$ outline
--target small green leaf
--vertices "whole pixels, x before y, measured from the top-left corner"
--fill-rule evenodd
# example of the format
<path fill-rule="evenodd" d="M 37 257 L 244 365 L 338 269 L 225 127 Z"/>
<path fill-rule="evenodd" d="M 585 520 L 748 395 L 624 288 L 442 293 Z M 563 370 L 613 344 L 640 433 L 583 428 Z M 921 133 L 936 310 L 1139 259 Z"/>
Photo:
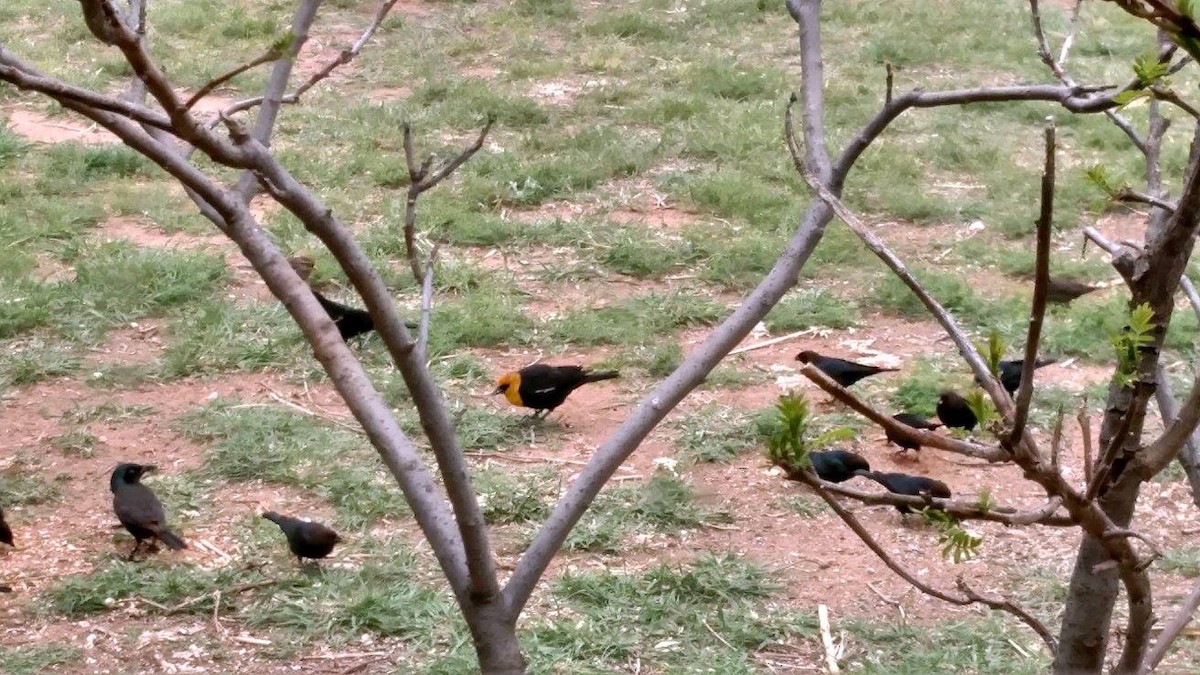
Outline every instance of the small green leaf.
<path fill-rule="evenodd" d="M 993 420 L 998 419 L 998 414 L 994 405 L 990 398 L 986 396 L 982 390 L 975 389 L 968 392 L 964 398 L 975 415 L 980 427 L 986 428 Z"/>
<path fill-rule="evenodd" d="M 1169 65 L 1159 61 L 1157 53 L 1147 53 L 1137 57 L 1133 64 L 1133 71 L 1140 84 L 1145 87 L 1155 84 L 1166 76 L 1169 70 Z M 1116 100 L 1124 95 L 1133 92 L 1124 92 L 1113 100 Z"/>
<path fill-rule="evenodd" d="M 978 490 L 976 502 L 974 504 L 975 507 L 984 512 L 988 512 L 995 506 L 995 502 L 991 494 L 990 489 L 986 487 L 983 487 Z"/>
<path fill-rule="evenodd" d="M 1122 92 L 1113 97 L 1113 100 L 1119 107 L 1124 108 L 1134 101 L 1151 96 L 1150 92 L 1143 89 L 1141 90 L 1130 90 Z"/>
<path fill-rule="evenodd" d="M 1110 336 L 1117 362 L 1117 367 L 1114 378 L 1120 386 L 1128 388 L 1133 386 L 1142 347 L 1152 342 L 1155 325 L 1152 321 L 1154 314 L 1148 303 L 1142 303 L 1131 311 L 1127 325 L 1120 332 Z"/>

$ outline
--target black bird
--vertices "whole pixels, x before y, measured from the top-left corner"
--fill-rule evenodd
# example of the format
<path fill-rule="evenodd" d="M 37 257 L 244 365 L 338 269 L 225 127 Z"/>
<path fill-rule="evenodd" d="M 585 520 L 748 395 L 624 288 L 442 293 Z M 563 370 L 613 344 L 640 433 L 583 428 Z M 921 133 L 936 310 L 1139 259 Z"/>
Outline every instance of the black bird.
<path fill-rule="evenodd" d="M 921 496 L 924 492 L 933 497 L 944 498 L 952 497 L 951 489 L 944 483 L 937 480 L 921 476 L 916 476 L 900 473 L 873 472 L 869 471 L 857 474 L 878 482 L 890 492 L 903 495 Z M 902 514 L 911 513 L 911 508 L 906 505 L 896 505 L 895 508 Z"/>
<path fill-rule="evenodd" d="M 316 560 L 327 557 L 341 540 L 340 534 L 320 523 L 298 519 L 271 511 L 263 512 L 262 517 L 277 524 L 286 536 L 291 552 L 297 556 L 299 562 L 302 566 L 305 558 Z"/>
<path fill-rule="evenodd" d="M 0 509 L 0 543 L 2 543 L 15 548 L 15 545 L 12 532 L 4 517 L 4 513 L 2 509 Z"/>
<path fill-rule="evenodd" d="M 843 450 L 817 451 L 809 454 L 813 470 L 823 480 L 835 483 L 841 483 L 857 475 L 858 471 L 870 471 L 870 465 L 866 459 L 855 453 Z"/>
<path fill-rule="evenodd" d="M 937 415 L 942 424 L 948 427 L 963 428 L 969 431 L 973 430 L 978 422 L 976 415 L 964 397 L 951 390 L 945 390 L 941 392 L 936 407 Z"/>
<path fill-rule="evenodd" d="M 933 431 L 944 425 L 932 422 L 920 416 L 909 413 L 900 413 L 893 416 L 893 419 L 916 429 Z M 888 442 L 897 445 L 903 450 L 912 450 L 919 451 L 922 447 L 917 441 L 885 429 Z"/>
<path fill-rule="evenodd" d="M 548 416 L 552 411 L 563 403 L 569 394 L 584 384 L 620 377 L 618 371 L 592 371 L 582 366 L 553 366 L 541 363 L 536 363 L 519 370 L 503 374 L 497 380 L 497 386 L 492 395 L 502 393 L 512 405 L 527 407 L 535 410 L 534 417 L 544 413 L 543 417 Z"/>
<path fill-rule="evenodd" d="M 813 365 L 843 387 L 848 387 L 867 377 L 885 372 L 893 372 L 899 370 L 894 368 L 884 368 L 862 364 L 834 357 L 824 356 L 810 350 L 806 350 L 799 353 L 795 358 L 800 362 Z"/>
<path fill-rule="evenodd" d="M 168 528 L 165 514 L 162 505 L 150 489 L 140 483 L 141 478 L 145 473 L 155 470 L 154 466 L 129 463 L 122 463 L 115 468 L 110 478 L 110 488 L 113 493 L 113 508 L 120 522 L 135 537 L 135 545 L 128 559 L 133 560 L 144 539 L 157 539 L 174 551 L 186 548 L 186 543 Z"/>
<path fill-rule="evenodd" d="M 310 285 L 310 289 L 327 314 L 337 327 L 344 341 L 375 330 L 373 320 L 369 312 L 334 301 L 315 289 Z M 288 261 L 296 272 L 306 282 L 314 269 L 314 261 L 309 256 L 300 256 L 288 257 Z M 416 329 L 418 325 L 412 322 L 406 322 L 406 326 L 410 329 Z"/>
<path fill-rule="evenodd" d="M 1003 360 L 999 362 L 1000 382 L 1010 396 L 1014 395 L 1020 384 L 1021 372 L 1024 364 L 1023 360 Z M 1039 359 L 1035 361 L 1035 370 L 1057 362 L 1056 359 Z"/>
<path fill-rule="evenodd" d="M 1101 289 L 1098 287 L 1089 285 L 1072 279 L 1049 276 L 1047 290 L 1047 299 L 1049 303 L 1068 304 L 1079 297 Z"/>

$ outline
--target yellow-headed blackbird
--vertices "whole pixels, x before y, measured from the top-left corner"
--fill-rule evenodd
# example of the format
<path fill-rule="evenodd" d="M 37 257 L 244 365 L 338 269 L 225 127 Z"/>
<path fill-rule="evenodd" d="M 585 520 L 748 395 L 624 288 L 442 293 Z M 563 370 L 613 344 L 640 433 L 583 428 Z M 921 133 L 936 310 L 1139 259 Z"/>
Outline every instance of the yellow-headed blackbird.
<path fill-rule="evenodd" d="M 925 493 L 938 498 L 952 498 L 952 493 L 948 486 L 943 482 L 930 478 L 899 473 L 872 472 L 868 471 L 857 474 L 878 482 L 890 492 L 903 495 L 920 496 Z M 898 505 L 894 507 L 902 514 L 911 513 L 911 508 L 906 505 Z"/>
<path fill-rule="evenodd" d="M 340 534 L 320 523 L 300 519 L 269 511 L 263 513 L 262 517 L 277 524 L 285 535 L 292 553 L 297 556 L 299 562 L 302 566 L 305 558 L 316 560 L 327 557 L 341 540 Z"/>
<path fill-rule="evenodd" d="M 497 387 L 493 394 L 504 393 L 507 400 L 513 405 L 527 407 L 535 410 L 534 416 L 547 416 L 556 408 L 561 405 L 570 393 L 585 384 L 619 377 L 618 371 L 592 371 L 580 366 L 555 366 L 537 363 L 515 371 L 506 373 L 497 378 Z"/>
<path fill-rule="evenodd" d="M 860 471 L 870 472 L 870 465 L 866 459 L 855 453 L 843 450 L 816 451 L 809 454 L 814 472 L 823 480 L 835 483 L 843 482 L 855 476 Z"/>
<path fill-rule="evenodd" d="M 945 390 L 941 392 L 936 407 L 936 412 L 939 420 L 947 427 L 962 428 L 969 431 L 974 429 L 978 422 L 977 417 L 965 398 L 951 390 Z"/>
<path fill-rule="evenodd" d="M 867 365 L 832 357 L 825 356 L 810 350 L 806 350 L 799 353 L 795 358 L 800 362 L 813 365 L 843 387 L 848 387 L 867 377 L 884 372 L 893 372 L 899 370 L 894 368 L 885 368 Z"/>
<path fill-rule="evenodd" d="M 113 508 L 120 522 L 135 537 L 135 546 L 128 557 L 132 561 L 145 539 L 157 539 L 173 550 L 186 549 L 186 543 L 168 528 L 164 511 L 160 502 L 150 489 L 140 483 L 141 477 L 147 472 L 154 470 L 153 466 L 128 463 L 122 463 L 115 468 L 110 478 L 110 488 L 113 493 Z"/>
<path fill-rule="evenodd" d="M 920 416 L 909 413 L 900 413 L 893 416 L 893 419 L 913 428 L 921 430 L 935 430 L 944 425 L 932 422 Z M 916 440 L 885 429 L 888 442 L 897 445 L 903 450 L 920 450 L 921 446 Z"/>

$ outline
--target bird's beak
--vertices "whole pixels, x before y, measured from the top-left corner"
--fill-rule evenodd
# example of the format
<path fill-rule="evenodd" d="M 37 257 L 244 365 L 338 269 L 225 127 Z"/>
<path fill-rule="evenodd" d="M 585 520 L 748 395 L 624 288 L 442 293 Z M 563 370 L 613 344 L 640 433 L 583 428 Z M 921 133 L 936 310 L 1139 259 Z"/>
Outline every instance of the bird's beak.
<path fill-rule="evenodd" d="M 157 465 L 143 465 L 142 469 L 143 473 L 147 473 L 157 471 Z"/>

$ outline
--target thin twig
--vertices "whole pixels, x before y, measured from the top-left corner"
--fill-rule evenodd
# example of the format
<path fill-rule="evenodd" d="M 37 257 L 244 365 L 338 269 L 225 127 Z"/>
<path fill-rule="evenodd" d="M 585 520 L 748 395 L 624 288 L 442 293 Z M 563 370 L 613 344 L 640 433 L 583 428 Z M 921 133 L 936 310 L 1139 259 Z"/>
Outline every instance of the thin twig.
<path fill-rule="evenodd" d="M 194 105 L 218 87 L 233 78 L 260 65 L 277 60 L 280 56 L 280 51 L 276 49 L 271 49 L 247 63 L 238 66 L 214 78 L 205 84 L 183 104 L 182 109 L 186 111 L 191 109 Z"/>
<path fill-rule="evenodd" d="M 836 651 L 831 632 L 827 606 L 824 604 L 818 604 L 818 615 L 819 631 L 823 648 L 825 663 L 829 673 L 834 674 L 840 673 L 840 669 L 837 662 Z"/>
<path fill-rule="evenodd" d="M 422 361 L 426 359 L 427 349 L 431 322 L 434 286 L 433 282 L 435 268 L 439 251 L 439 246 L 435 244 L 426 263 L 421 296 L 421 309 L 418 333 L 417 349 Z"/>
<path fill-rule="evenodd" d="M 1112 195 L 1112 199 L 1119 202 L 1130 203 L 1143 203 L 1163 210 L 1172 213 L 1175 211 L 1176 206 L 1173 202 L 1151 195 L 1143 193 L 1127 188 L 1125 188 Z"/>
<path fill-rule="evenodd" d="M 1052 636 L 1045 626 L 1028 612 L 1012 601 L 998 601 L 994 599 L 974 599 L 970 597 L 957 597 L 941 591 L 924 583 L 897 561 L 882 547 L 862 524 L 855 515 L 842 506 L 816 477 L 806 470 L 802 475 L 802 480 L 810 486 L 877 557 L 895 573 L 920 591 L 932 597 L 960 606 L 964 606 L 980 602 L 995 610 L 1007 611 L 1023 621 L 1045 640 L 1049 637 L 1047 645 L 1052 654 L 1057 652 L 1057 646 Z"/>
<path fill-rule="evenodd" d="M 406 123 L 403 128 L 403 143 L 405 158 L 410 180 L 407 193 L 404 228 L 404 238 L 406 251 L 415 282 L 421 285 L 424 280 L 426 263 L 422 262 L 416 246 L 415 222 L 417 201 L 422 193 L 434 187 L 450 175 L 481 149 L 495 119 L 489 116 L 484 126 L 473 143 L 454 157 L 444 163 L 436 170 L 430 173 L 434 159 L 432 155 L 418 165 L 417 163 L 411 126 Z"/>
<path fill-rule="evenodd" d="M 1145 675 L 1154 672 L 1170 647 L 1176 640 L 1185 627 L 1192 621 L 1197 610 L 1200 606 L 1200 581 L 1197 581 L 1191 592 L 1183 602 L 1174 617 L 1166 624 L 1153 645 L 1146 655 L 1139 670 L 1139 675 Z"/>
<path fill-rule="evenodd" d="M 899 435 L 908 437 L 924 446 L 932 447 L 967 456 L 994 462 L 1007 461 L 1008 455 L 1001 450 L 959 440 L 952 437 L 940 435 L 926 430 L 921 430 L 910 427 L 877 410 L 850 391 L 836 383 L 827 375 L 811 365 L 805 365 L 799 372 L 839 401 L 888 431 Z"/>
<path fill-rule="evenodd" d="M 817 330 L 814 328 L 809 328 L 773 338 L 742 347 L 731 351 L 729 355 L 733 356 L 765 348 L 801 337 L 814 334 Z"/>
<path fill-rule="evenodd" d="M 281 96 L 280 103 L 297 104 L 302 95 L 314 86 L 331 75 L 338 67 L 349 63 L 360 54 L 366 44 L 378 29 L 389 13 L 400 0 L 385 0 L 377 10 L 371 23 L 358 39 L 340 52 L 338 56 L 313 75 L 292 93 Z M 263 103 L 266 98 L 260 96 L 236 102 L 225 109 L 221 114 L 228 116 L 248 110 Z M 215 120 L 210 125 L 219 123 Z"/>
<path fill-rule="evenodd" d="M 1027 610 L 1008 599 L 1000 598 L 991 598 L 980 595 L 972 589 L 961 575 L 956 580 L 956 584 L 966 597 L 974 602 L 983 604 L 994 610 L 1001 610 L 1017 616 L 1021 621 L 1034 630 L 1049 648 L 1052 655 L 1057 653 L 1058 647 L 1057 639 L 1042 622 L 1030 614 Z"/>
<path fill-rule="evenodd" d="M 1095 468 L 1095 474 L 1089 484 L 1084 496 L 1085 501 L 1089 502 L 1095 499 L 1105 487 L 1116 459 L 1124 452 L 1124 444 L 1130 433 L 1135 411 L 1143 409 L 1154 387 L 1140 381 L 1134 383 L 1134 395 L 1115 432 L 1101 456 Z"/>
<path fill-rule="evenodd" d="M 1004 446 L 1011 451 L 1015 450 L 1024 431 L 1032 401 L 1034 372 L 1037 367 L 1037 357 L 1048 296 L 1050 248 L 1052 231 L 1055 179 L 1055 152 L 1056 142 L 1054 121 L 1052 117 L 1046 117 L 1044 135 L 1045 144 L 1044 167 L 1041 184 L 1041 206 L 1036 228 L 1035 280 L 1024 356 L 1011 428 L 1004 438 Z"/>
<path fill-rule="evenodd" d="M 1073 45 L 1080 23 L 1081 10 L 1083 5 L 1083 0 L 1076 0 L 1072 10 L 1069 23 L 1070 27 L 1068 34 L 1063 43 L 1058 58 L 1059 65 L 1064 67 L 1068 59 L 1070 50 Z"/>

